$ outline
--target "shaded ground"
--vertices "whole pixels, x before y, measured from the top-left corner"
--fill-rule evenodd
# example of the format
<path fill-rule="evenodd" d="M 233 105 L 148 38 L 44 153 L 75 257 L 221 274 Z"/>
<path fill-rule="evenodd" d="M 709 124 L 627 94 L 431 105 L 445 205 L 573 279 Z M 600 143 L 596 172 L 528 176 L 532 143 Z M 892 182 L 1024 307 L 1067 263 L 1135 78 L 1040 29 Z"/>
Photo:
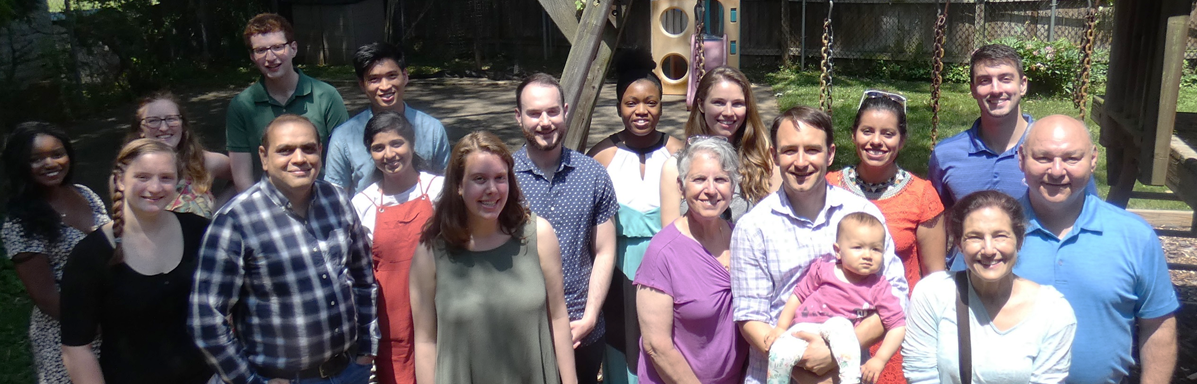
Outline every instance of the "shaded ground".
<path fill-rule="evenodd" d="M 515 90 L 517 82 L 476 79 L 432 79 L 411 81 L 404 96 L 410 105 L 440 119 L 453 142 L 473 130 L 487 130 L 493 132 L 515 149 L 522 144 L 523 139 L 514 120 Z M 107 116 L 79 123 L 70 128 L 78 156 L 77 182 L 87 185 L 98 192 L 106 190 L 105 180 L 133 113 L 133 105 L 112 110 Z M 1197 272 L 1173 271 L 1172 278 L 1180 294 L 1183 308 L 1177 313 L 1179 354 L 1173 383 L 1197 383 Z M 203 135 L 205 143 L 212 150 L 223 151 L 225 111 L 229 100 L 243 87 L 229 87 L 178 94 L 192 123 L 192 128 Z M 614 85 L 608 84 L 604 88 L 593 117 L 588 143 L 593 144 L 623 128 L 615 110 Z M 682 127 L 687 115 L 683 96 L 666 96 L 660 130 L 682 138 Z M 1170 262 L 1197 266 L 1197 242 L 1190 238 L 1160 237 Z M 333 82 L 344 98 L 351 116 L 364 109 L 369 102 L 353 82 Z M 775 116 L 778 104 L 769 86 L 755 86 L 754 91 L 766 122 Z M 1185 230 L 1174 226 L 1159 214 L 1158 220 L 1149 212 L 1143 214 L 1158 227 Z"/>

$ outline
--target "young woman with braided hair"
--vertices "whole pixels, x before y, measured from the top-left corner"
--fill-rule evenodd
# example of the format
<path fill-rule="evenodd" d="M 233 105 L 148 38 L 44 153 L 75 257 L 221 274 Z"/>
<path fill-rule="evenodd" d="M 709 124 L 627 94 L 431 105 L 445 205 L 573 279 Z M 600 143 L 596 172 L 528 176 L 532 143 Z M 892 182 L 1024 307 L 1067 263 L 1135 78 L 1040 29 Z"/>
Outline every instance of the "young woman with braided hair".
<path fill-rule="evenodd" d="M 171 212 L 166 209 L 176 197 L 180 171 L 180 162 L 172 147 L 160 140 L 136 139 L 126 145 L 117 156 L 112 175 L 113 221 L 83 239 L 72 252 L 64 272 L 62 287 L 62 328 L 63 360 L 74 383 L 203 383 L 213 375 L 187 330 L 187 311 L 200 241 L 209 221 L 195 214 Z M 107 340 L 101 347 L 101 357 L 97 360 L 89 349 L 98 328 Z"/>

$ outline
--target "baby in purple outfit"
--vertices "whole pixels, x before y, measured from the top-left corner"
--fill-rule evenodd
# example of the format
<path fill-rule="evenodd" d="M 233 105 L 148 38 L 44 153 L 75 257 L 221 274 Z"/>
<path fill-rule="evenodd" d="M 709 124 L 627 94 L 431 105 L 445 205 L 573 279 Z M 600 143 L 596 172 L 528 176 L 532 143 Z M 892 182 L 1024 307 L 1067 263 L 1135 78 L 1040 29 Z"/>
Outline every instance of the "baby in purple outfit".
<path fill-rule="evenodd" d="M 792 335 L 797 332 L 807 332 L 819 334 L 826 340 L 839 367 L 840 384 L 852 384 L 861 382 L 862 376 L 866 383 L 875 382 L 885 364 L 899 350 L 905 334 L 905 316 L 899 300 L 891 290 L 891 285 L 878 273 L 881 268 L 887 229 L 880 220 L 870 214 L 858 212 L 847 215 L 838 224 L 836 242 L 833 246 L 838 262 L 827 258 L 815 261 L 798 283 L 782 311 L 777 325 L 764 341 L 769 348 L 768 384 L 789 384 L 792 370 L 805 352 L 808 343 Z M 860 361 L 861 347 L 854 332 L 854 326 L 873 313 L 878 313 L 887 332 L 877 353 L 861 367 Z"/>

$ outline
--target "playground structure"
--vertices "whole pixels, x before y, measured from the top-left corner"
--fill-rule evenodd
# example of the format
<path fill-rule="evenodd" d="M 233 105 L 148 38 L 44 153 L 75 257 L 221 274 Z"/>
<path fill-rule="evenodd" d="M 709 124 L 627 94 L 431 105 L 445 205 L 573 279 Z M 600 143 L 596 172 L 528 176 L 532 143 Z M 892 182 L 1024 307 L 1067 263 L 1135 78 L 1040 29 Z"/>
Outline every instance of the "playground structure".
<path fill-rule="evenodd" d="M 1115 24 L 1105 95 L 1094 96 L 1092 104 L 1092 119 L 1101 126 L 1100 141 L 1107 151 L 1107 177 L 1111 187 L 1106 200 L 1125 208 L 1130 198 L 1180 200 L 1193 208 L 1197 204 L 1197 114 L 1176 112 L 1187 37 L 1192 0 L 1165 0 L 1151 1 L 1115 0 Z M 1149 185 L 1166 185 L 1173 193 L 1149 193 L 1133 191 L 1136 181 Z M 1189 232 L 1159 231 L 1163 234 L 1190 236 L 1197 234 L 1197 225 L 1192 225 Z"/>
<path fill-rule="evenodd" d="M 740 0 L 654 0 L 651 4 L 650 29 L 652 57 L 658 66 L 654 71 L 661 80 L 664 93 L 675 95 L 688 94 L 687 102 L 691 103 L 695 85 L 705 71 L 724 65 L 738 68 L 740 60 Z"/>

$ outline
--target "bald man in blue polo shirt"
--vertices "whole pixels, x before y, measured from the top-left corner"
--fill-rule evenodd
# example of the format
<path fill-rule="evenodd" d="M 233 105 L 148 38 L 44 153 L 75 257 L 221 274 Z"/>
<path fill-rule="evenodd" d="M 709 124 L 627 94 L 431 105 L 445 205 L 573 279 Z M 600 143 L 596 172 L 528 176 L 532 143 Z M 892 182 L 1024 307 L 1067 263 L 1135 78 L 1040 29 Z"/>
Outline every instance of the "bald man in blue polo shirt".
<path fill-rule="evenodd" d="M 1019 163 L 1029 187 L 1022 196 L 1028 220 L 1027 233 L 1014 274 L 1041 284 L 1053 286 L 1064 295 L 1073 308 L 1077 319 L 1070 372 L 1066 382 L 1070 384 L 1121 383 L 1136 360 L 1142 367 L 1141 384 L 1169 383 L 1175 366 L 1177 350 L 1175 313 L 1179 304 L 1167 267 L 1164 252 L 1155 232 L 1145 220 L 1084 191 L 1096 166 L 1097 151 L 1083 123 L 1068 116 L 1055 115 L 1043 118 L 1032 127 L 1018 153 Z M 1132 342 L 1137 331 L 1139 356 L 1132 356 Z"/>

